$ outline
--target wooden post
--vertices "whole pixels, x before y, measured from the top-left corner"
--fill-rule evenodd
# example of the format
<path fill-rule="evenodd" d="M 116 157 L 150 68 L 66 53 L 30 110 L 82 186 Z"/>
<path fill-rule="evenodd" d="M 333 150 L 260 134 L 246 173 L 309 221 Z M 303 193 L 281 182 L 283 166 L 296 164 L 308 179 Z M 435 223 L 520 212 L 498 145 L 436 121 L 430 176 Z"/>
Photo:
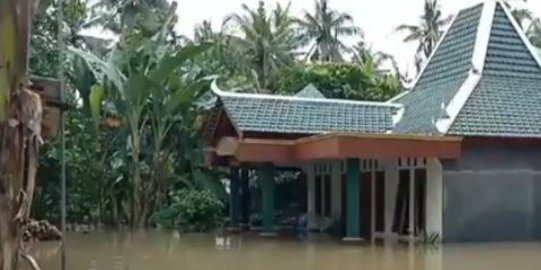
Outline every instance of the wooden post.
<path fill-rule="evenodd" d="M 262 165 L 259 171 L 260 173 L 261 186 L 262 190 L 263 230 L 261 234 L 263 236 L 275 236 L 275 209 L 274 186 L 274 168 L 271 163 L 267 163 Z"/>
<path fill-rule="evenodd" d="M 250 210 L 251 202 L 250 197 L 249 174 L 249 170 L 247 166 L 243 166 L 240 171 L 240 175 L 241 197 L 241 229 L 246 230 L 250 229 Z"/>
<path fill-rule="evenodd" d="M 233 231 L 239 230 L 239 207 L 240 200 L 239 179 L 239 167 L 231 167 L 230 170 L 230 230 L 235 230 Z"/>

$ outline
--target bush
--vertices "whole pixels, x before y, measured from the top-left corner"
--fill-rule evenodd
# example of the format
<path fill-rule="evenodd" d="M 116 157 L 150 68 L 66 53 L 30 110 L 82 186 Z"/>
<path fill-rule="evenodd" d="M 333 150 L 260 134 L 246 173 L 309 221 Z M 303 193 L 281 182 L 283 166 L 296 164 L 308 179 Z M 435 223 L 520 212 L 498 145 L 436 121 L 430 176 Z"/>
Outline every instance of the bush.
<path fill-rule="evenodd" d="M 373 68 L 366 68 L 358 64 L 341 62 L 339 63 L 326 62 L 304 65 L 296 65 L 282 71 L 273 82 L 270 88 L 281 94 L 295 94 L 311 82 L 314 85 L 328 98 L 379 101 L 384 101 L 394 96 L 400 91 L 401 87 L 400 83 L 397 77 L 391 74 L 381 74 Z"/>
<path fill-rule="evenodd" d="M 166 208 L 155 213 L 152 218 L 154 222 L 164 227 L 171 228 L 178 228 L 184 231 L 195 231 L 202 232 L 210 230 L 214 228 L 222 222 L 222 215 L 224 208 L 224 203 L 220 200 L 209 190 L 185 189 L 181 189 L 171 194 L 172 204 Z"/>

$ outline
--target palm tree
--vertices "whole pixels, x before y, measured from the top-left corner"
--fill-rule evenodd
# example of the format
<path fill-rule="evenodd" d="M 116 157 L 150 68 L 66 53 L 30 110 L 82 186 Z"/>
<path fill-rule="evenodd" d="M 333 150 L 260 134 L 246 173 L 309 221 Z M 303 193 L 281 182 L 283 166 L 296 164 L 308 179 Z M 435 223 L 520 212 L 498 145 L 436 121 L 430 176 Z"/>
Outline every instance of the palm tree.
<path fill-rule="evenodd" d="M 525 31 L 528 38 L 532 44 L 533 45 L 539 49 L 541 48 L 541 20 L 540 18 L 536 18 L 532 20 L 530 24 Z"/>
<path fill-rule="evenodd" d="M 260 1 L 257 9 L 252 9 L 246 5 L 242 5 L 244 14 L 232 14 L 225 19 L 224 24 L 227 35 L 223 35 L 227 40 L 231 53 L 239 57 L 243 65 L 241 69 L 253 79 L 254 85 L 257 91 L 259 91 L 267 88 L 272 77 L 280 67 L 285 66 L 293 62 L 294 58 L 293 50 L 296 46 L 292 17 L 289 15 L 290 5 L 283 7 L 278 4 L 274 12 L 269 13 L 266 9 L 263 1 Z"/>
<path fill-rule="evenodd" d="M 407 81 L 407 74 L 404 74 L 401 72 L 397 62 L 393 55 L 380 51 L 374 51 L 371 47 L 367 47 L 364 42 L 360 41 L 355 45 L 353 47 L 353 57 L 352 62 L 358 64 L 363 68 L 366 66 L 373 66 L 376 76 L 384 75 L 388 74 L 383 66 L 386 62 L 391 64 L 392 71 L 391 73 L 396 75 L 402 83 Z"/>
<path fill-rule="evenodd" d="M 511 4 L 510 2 L 505 2 L 505 5 L 510 9 L 513 16 L 523 30 L 530 41 L 536 48 L 541 48 L 541 18 L 536 18 L 532 11 L 526 8 L 521 8 Z M 525 0 L 522 2 L 528 2 Z"/>
<path fill-rule="evenodd" d="M 362 29 L 353 25 L 353 18 L 350 14 L 339 12 L 330 8 L 327 0 L 315 0 L 315 8 L 313 13 L 305 12 L 302 19 L 297 20 L 301 33 L 301 37 L 305 44 L 311 44 L 307 57 L 316 60 L 330 61 L 333 60 L 342 60 L 342 52 L 348 52 L 351 50 L 341 41 L 341 37 L 362 36 Z"/>
<path fill-rule="evenodd" d="M 407 31 L 408 35 L 405 37 L 404 42 L 418 42 L 418 44 L 416 59 L 421 59 L 421 61 L 428 58 L 434 49 L 437 43 L 442 36 L 446 25 L 450 22 L 452 16 L 442 17 L 442 13 L 439 4 L 438 0 L 425 0 L 424 9 L 424 13 L 420 18 L 419 25 L 400 25 L 395 31 Z M 420 65 L 416 65 L 418 69 Z M 415 60 L 417 64 L 419 61 Z"/>
<path fill-rule="evenodd" d="M 90 6 L 89 8 L 92 14 L 91 18 L 85 26 L 89 27 L 96 26 L 100 26 L 111 31 L 116 34 L 120 34 L 133 27 L 136 23 L 140 23 L 143 21 L 147 24 L 159 24 L 156 19 L 160 20 L 168 17 L 175 12 L 177 5 L 174 1 L 170 4 L 165 0 L 99 0 Z M 146 20 L 142 20 L 138 19 L 143 16 Z"/>

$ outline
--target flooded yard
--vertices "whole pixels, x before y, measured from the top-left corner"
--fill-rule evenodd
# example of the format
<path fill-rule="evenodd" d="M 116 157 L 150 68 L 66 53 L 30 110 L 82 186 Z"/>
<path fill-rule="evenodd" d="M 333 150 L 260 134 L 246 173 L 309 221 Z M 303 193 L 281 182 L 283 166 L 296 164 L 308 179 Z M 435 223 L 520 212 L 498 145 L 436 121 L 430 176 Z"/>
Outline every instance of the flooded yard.
<path fill-rule="evenodd" d="M 229 237 L 217 237 L 213 235 L 181 235 L 166 231 L 149 231 L 133 233 L 98 232 L 87 234 L 77 234 L 73 233 L 68 235 L 68 269 L 73 270 L 171 270 L 175 269 L 192 270 L 273 270 L 277 269 L 312 270 L 354 269 L 419 270 L 423 269 L 432 270 L 448 269 L 473 270 L 504 270 L 541 269 L 541 243 L 448 244 L 442 247 L 411 247 L 393 244 L 383 245 L 347 245 L 321 235 L 312 236 L 307 240 L 298 240 L 291 238 L 263 239 L 254 235 L 237 235 Z M 53 270 L 60 269 L 60 242 L 49 242 L 36 245 L 36 258 L 44 270 Z"/>

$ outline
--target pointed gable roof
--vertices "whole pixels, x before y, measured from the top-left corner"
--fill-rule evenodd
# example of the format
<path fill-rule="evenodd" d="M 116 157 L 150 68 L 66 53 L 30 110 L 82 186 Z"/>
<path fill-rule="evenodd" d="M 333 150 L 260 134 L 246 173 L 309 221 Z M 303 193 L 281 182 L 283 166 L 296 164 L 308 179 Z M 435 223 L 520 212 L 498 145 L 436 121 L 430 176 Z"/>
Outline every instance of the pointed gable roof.
<path fill-rule="evenodd" d="M 406 109 L 402 119 L 395 128 L 395 132 L 404 133 L 437 133 L 433 121 L 441 115 L 441 109 L 442 103 L 447 104 L 457 92 L 466 79 L 471 68 L 471 61 L 473 54 L 476 34 L 480 19 L 483 5 L 481 4 L 474 7 L 460 11 L 451 24 L 444 36 L 435 49 L 414 85 L 411 91 L 407 94 L 395 101 L 405 105 Z"/>
<path fill-rule="evenodd" d="M 295 96 L 299 97 L 310 98 L 316 98 L 325 99 L 326 97 L 311 83 L 307 84 L 302 90 L 298 92 Z"/>
<path fill-rule="evenodd" d="M 392 100 L 405 106 L 404 116 L 392 132 L 403 133 L 434 133 L 471 136 L 541 137 L 541 111 L 538 107 L 541 103 L 541 67 L 538 55 L 504 5 L 498 1 L 488 1 L 482 4 L 460 11 L 432 55 L 411 91 Z"/>
<path fill-rule="evenodd" d="M 505 6 L 500 3 L 496 6 L 490 35 L 482 78 L 460 111 L 456 119 L 449 129 L 449 134 L 518 137 L 541 137 L 541 69 L 537 57 L 536 52 L 525 38 L 510 14 L 505 10 Z"/>

